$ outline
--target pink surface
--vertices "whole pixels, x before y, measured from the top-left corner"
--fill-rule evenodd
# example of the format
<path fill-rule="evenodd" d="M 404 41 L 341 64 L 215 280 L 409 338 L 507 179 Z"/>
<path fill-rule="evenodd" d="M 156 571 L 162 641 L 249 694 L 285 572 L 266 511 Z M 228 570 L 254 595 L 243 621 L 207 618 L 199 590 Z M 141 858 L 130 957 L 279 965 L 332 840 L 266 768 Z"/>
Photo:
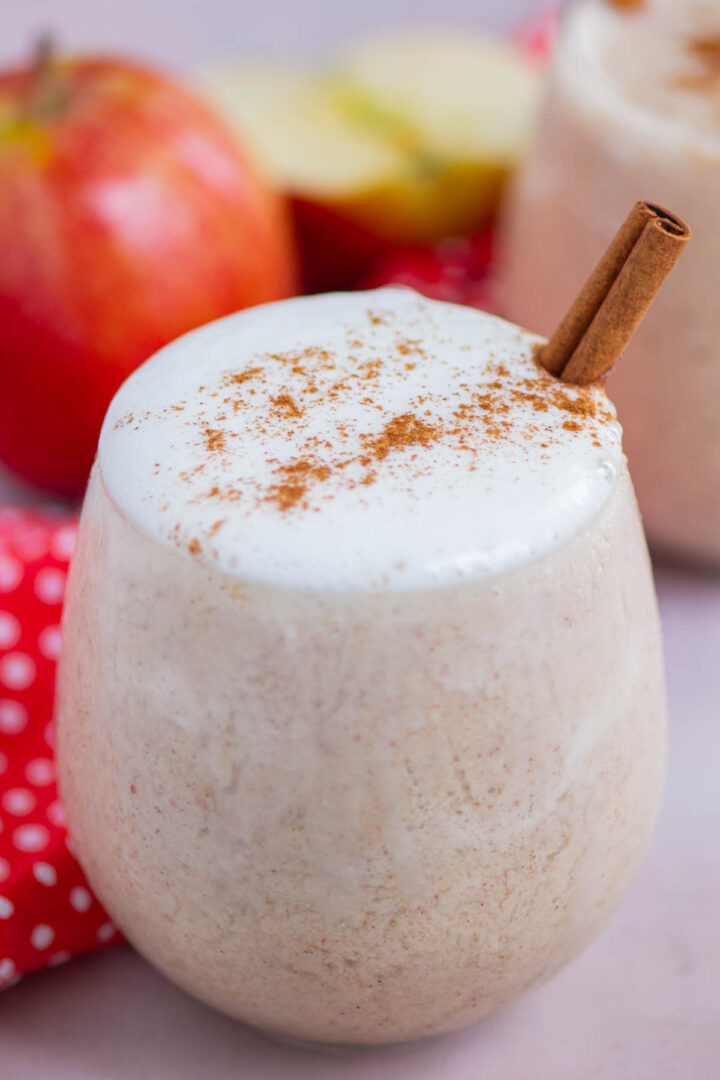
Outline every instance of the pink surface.
<path fill-rule="evenodd" d="M 720 1075 L 720 788 L 720 579 L 662 566 L 658 576 L 667 651 L 671 714 L 671 761 L 666 800 L 657 834 L 639 877 L 607 929 L 583 955 L 552 982 L 474 1030 L 426 1043 L 374 1051 L 320 1051 L 281 1045 L 212 1012 L 175 989 L 127 949 L 93 956 L 30 978 L 4 993 L 0 1002 L 0 1080 L 160 1080 L 410 1080 L 716 1080 Z"/>

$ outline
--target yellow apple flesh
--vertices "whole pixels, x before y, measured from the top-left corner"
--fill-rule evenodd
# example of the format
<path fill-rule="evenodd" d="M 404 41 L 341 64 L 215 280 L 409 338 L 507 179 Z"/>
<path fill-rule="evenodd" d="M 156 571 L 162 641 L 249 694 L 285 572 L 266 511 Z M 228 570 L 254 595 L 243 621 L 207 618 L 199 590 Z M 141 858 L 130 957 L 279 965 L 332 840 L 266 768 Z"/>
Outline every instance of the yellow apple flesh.
<path fill-rule="evenodd" d="M 475 232 L 493 216 L 507 178 L 525 149 L 535 114 L 538 95 L 538 71 L 512 45 L 481 33 L 401 30 L 366 39 L 340 55 L 333 66 L 322 70 L 302 66 L 229 64 L 202 73 L 200 85 L 249 146 L 271 177 L 290 197 L 299 236 L 308 287 L 317 289 L 348 286 L 384 248 L 397 244 L 433 242 L 445 236 Z"/>

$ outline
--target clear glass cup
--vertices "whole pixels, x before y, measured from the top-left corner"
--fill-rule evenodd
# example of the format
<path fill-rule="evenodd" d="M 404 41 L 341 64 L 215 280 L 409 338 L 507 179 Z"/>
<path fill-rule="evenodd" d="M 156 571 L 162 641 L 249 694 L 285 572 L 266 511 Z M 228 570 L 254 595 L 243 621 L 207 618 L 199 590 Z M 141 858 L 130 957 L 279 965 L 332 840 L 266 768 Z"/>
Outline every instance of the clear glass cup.
<path fill-rule="evenodd" d="M 650 543 L 657 550 L 712 565 L 720 566 L 720 314 L 711 294 L 720 270 L 720 134 L 709 133 L 692 110 L 699 103 L 684 89 L 673 114 L 672 80 L 659 50 L 678 51 L 691 37 L 690 26 L 702 4 L 656 1 L 636 10 L 612 11 L 610 0 L 574 0 L 566 6 L 543 115 L 533 147 L 509 203 L 503 247 L 505 311 L 511 319 L 548 335 L 556 327 L 632 204 L 642 197 L 671 208 L 689 222 L 694 234 L 684 258 L 678 263 L 610 381 L 610 391 L 624 429 L 624 443 Z M 618 75 L 597 55 L 603 50 L 618 49 Z M 678 70 L 694 69 L 692 55 L 676 57 Z M 661 97 L 655 106 L 649 93 L 654 79 Z M 630 80 L 629 63 L 636 78 L 645 79 L 641 91 Z"/>
<path fill-rule="evenodd" d="M 231 1015 L 281 1035 L 340 1043 L 375 1043 L 415 1038 L 468 1025 L 558 970 L 589 941 L 612 912 L 638 865 L 659 809 L 665 758 L 665 700 L 659 624 L 647 551 L 629 475 L 621 463 L 602 508 L 572 537 L 502 573 L 470 573 L 454 584 L 357 589 L 297 588 L 242 578 L 182 548 L 162 543 L 117 506 L 104 480 L 103 441 L 86 496 L 66 598 L 57 712 L 60 785 L 70 829 L 89 880 L 119 927 L 144 956 L 183 988 Z"/>

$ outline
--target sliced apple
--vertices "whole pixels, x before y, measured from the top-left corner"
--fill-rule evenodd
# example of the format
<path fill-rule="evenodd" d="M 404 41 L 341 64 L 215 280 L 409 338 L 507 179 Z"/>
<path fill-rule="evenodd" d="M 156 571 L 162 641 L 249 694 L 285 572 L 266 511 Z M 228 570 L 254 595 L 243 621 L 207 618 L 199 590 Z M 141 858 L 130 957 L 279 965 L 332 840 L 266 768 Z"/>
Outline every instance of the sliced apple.
<path fill-rule="evenodd" d="M 307 286 L 312 290 L 350 285 L 383 249 L 396 244 L 431 243 L 445 236 L 476 231 L 493 215 L 508 175 L 525 147 L 535 111 L 538 83 L 534 67 L 513 47 L 487 35 L 405 30 L 369 39 L 344 52 L 331 70 L 319 71 L 299 67 L 244 65 L 217 67 L 201 76 L 201 85 L 290 198 L 301 246 Z"/>
<path fill-rule="evenodd" d="M 518 53 L 516 45 L 488 34 L 436 28 L 404 29 L 387 31 L 362 40 L 340 56 L 338 63 L 340 74 L 364 99 L 382 107 L 386 118 L 397 117 L 406 133 L 410 133 L 418 146 L 427 147 L 442 160 L 483 162 L 490 166 L 513 166 L 525 148 L 534 118 L 538 93 L 537 68 Z"/>
<path fill-rule="evenodd" d="M 205 91 L 252 148 L 259 163 L 290 193 L 314 193 L 323 198 L 334 198 L 355 191 L 363 192 L 382 185 L 389 176 L 402 175 L 405 152 L 389 140 L 352 122 L 333 79 L 308 69 L 275 65 L 230 66 L 213 68 L 204 74 L 202 82 Z"/>

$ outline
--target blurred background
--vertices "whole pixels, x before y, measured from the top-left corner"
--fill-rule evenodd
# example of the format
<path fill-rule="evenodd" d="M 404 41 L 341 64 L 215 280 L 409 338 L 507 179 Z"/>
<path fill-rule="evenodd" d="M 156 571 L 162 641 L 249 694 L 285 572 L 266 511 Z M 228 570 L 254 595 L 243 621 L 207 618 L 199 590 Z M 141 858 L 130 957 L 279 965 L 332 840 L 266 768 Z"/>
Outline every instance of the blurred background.
<path fill-rule="evenodd" d="M 9 69 L 0 102 L 4 154 L 0 161 L 0 242 L 5 258 L 0 274 L 3 376 L 0 400 L 0 501 L 30 502 L 52 496 L 77 500 L 83 491 L 106 406 L 123 379 L 158 348 L 191 328 L 240 308 L 298 293 L 406 284 L 438 298 L 498 311 L 491 285 L 493 233 L 508 185 L 531 140 L 549 48 L 550 5 L 540 0 L 415 0 L 237 2 L 233 0 L 2 0 L 0 67 Z"/>
<path fill-rule="evenodd" d="M 180 68 L 244 51 L 276 55 L 301 49 L 319 55 L 346 37 L 378 27 L 424 22 L 507 29 L 520 19 L 549 6 L 540 0 L 442 0 L 361 0 L 260 0 L 67 0 L 1 0 L 2 32 L 0 43 L 0 61 L 21 60 L 40 27 L 56 31 L 65 49 L 105 48 L 114 52 L 131 52 Z"/>

